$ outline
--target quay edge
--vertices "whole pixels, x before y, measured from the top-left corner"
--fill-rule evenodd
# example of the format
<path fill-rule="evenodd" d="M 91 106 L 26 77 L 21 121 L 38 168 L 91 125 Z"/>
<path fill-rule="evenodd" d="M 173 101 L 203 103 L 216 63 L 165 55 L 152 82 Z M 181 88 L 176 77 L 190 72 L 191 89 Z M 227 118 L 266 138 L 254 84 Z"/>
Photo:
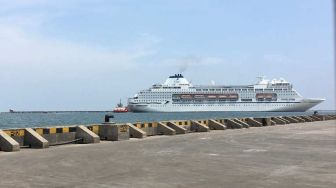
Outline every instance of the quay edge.
<path fill-rule="evenodd" d="M 176 120 L 157 122 L 148 122 L 128 123 L 120 124 L 110 123 L 94 124 L 90 125 L 46 127 L 10 129 L 0 130 L 0 151 L 4 151 L 8 152 L 15 151 L 19 151 L 21 147 L 30 148 L 38 148 L 45 149 L 51 146 L 70 144 L 89 144 L 98 143 L 102 140 L 117 141 L 128 140 L 131 138 L 137 138 L 141 139 L 149 136 L 164 135 L 170 135 L 183 134 L 195 132 L 206 132 L 214 130 L 239 129 L 253 127 L 260 127 L 274 125 L 288 125 L 294 123 L 300 123 L 317 121 L 336 120 L 336 114 L 328 114 L 326 115 L 294 116 L 282 116 L 259 118 L 254 118 L 250 117 L 229 119 L 225 118 L 194 120 Z"/>

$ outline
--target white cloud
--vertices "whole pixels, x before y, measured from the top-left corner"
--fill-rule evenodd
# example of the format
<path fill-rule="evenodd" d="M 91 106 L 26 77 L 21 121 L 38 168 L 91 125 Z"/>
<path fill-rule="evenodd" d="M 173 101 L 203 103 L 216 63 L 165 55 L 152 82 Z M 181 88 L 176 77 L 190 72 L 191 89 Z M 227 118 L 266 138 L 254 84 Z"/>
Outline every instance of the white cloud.
<path fill-rule="evenodd" d="M 281 65 L 288 64 L 292 64 L 296 63 L 295 61 L 287 56 L 280 54 L 274 53 L 270 53 L 272 54 L 264 54 L 262 58 L 263 61 L 268 64 L 277 64 Z"/>
<path fill-rule="evenodd" d="M 97 71 L 110 72 L 129 69 L 138 66 L 137 61 L 144 57 L 155 55 L 156 51 L 154 46 L 160 42 L 158 38 L 148 34 L 141 34 L 136 41 L 131 42 L 132 46 L 126 49 L 121 49 L 117 51 L 104 47 L 94 46 L 90 46 L 60 39 L 42 36 L 38 32 L 38 28 L 44 21 L 39 17 L 22 18 L 18 17 L 0 18 L 0 77 L 4 78 L 5 75 L 12 74 L 20 75 L 28 73 L 42 75 L 51 73 L 55 74 L 64 73 L 64 71 L 73 71 L 80 72 L 84 74 Z M 12 24 L 14 19 L 16 25 Z M 31 30 L 30 28 L 36 28 Z"/>
<path fill-rule="evenodd" d="M 205 66 L 212 66 L 220 64 L 225 62 L 223 58 L 219 57 L 205 57 L 197 56 L 189 55 L 191 56 L 187 56 L 179 58 L 174 58 L 163 60 L 163 64 L 174 67 L 178 67 L 179 71 L 180 72 L 184 72 L 189 69 L 194 67 Z"/>

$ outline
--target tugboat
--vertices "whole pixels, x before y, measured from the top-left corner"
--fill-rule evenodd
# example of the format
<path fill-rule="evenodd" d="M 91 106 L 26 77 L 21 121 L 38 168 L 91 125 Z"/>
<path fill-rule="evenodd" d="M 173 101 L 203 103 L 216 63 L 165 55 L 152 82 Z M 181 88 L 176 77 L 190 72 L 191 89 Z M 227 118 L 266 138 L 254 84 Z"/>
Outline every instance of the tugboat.
<path fill-rule="evenodd" d="M 121 102 L 121 98 L 120 101 L 117 105 L 113 110 L 113 112 L 118 113 L 123 113 L 128 112 L 128 108 L 127 107 L 123 107 L 123 104 Z"/>

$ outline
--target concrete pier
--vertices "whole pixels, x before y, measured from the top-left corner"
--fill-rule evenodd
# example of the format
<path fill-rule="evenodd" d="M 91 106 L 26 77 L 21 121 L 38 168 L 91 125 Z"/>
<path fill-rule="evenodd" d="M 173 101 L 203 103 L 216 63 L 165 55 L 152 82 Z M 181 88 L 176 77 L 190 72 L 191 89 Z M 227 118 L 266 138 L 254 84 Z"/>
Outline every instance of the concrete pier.
<path fill-rule="evenodd" d="M 313 119 L 308 116 L 298 116 L 303 119 L 307 122 L 310 122 L 315 121 Z"/>
<path fill-rule="evenodd" d="M 314 115 L 313 115 L 308 117 L 312 118 L 314 121 L 321 121 L 323 120 L 318 117 Z"/>
<path fill-rule="evenodd" d="M 252 127 L 259 127 L 263 126 L 261 122 L 260 124 L 260 122 L 255 120 L 252 118 L 247 118 L 246 120 L 248 124 Z"/>
<path fill-rule="evenodd" d="M 286 124 L 292 123 L 291 122 L 282 117 L 276 117 L 279 119 L 285 122 L 286 122 Z"/>
<path fill-rule="evenodd" d="M 271 117 L 259 118 L 239 118 L 229 119 L 217 118 L 216 120 L 212 119 L 190 120 L 175 120 L 160 122 L 138 122 L 133 124 L 129 123 L 123 124 L 108 123 L 98 124 L 94 124 L 83 126 L 76 126 L 72 125 L 68 126 L 46 127 L 29 128 L 25 129 L 24 128 L 3 130 L 2 138 L 6 138 L 1 140 L 0 141 L 0 146 L 4 146 L 11 141 L 9 141 L 9 137 L 19 144 L 19 146 L 28 146 L 38 148 L 46 148 L 50 146 L 79 143 L 97 143 L 101 140 L 115 141 L 126 140 L 130 138 L 144 138 L 147 136 L 184 134 L 195 132 L 206 132 L 210 130 L 224 130 L 227 128 L 232 129 L 239 128 L 258 127 L 272 125 L 281 125 L 302 122 L 308 122 L 329 120 L 336 119 L 336 116 L 332 114 L 326 115 L 296 116 Z M 9 151 L 12 149 L 5 149 Z"/>
<path fill-rule="evenodd" d="M 224 121 L 228 128 L 233 129 L 240 129 L 244 127 L 239 123 L 234 121 L 235 120 L 228 119 L 224 119 Z"/>
<path fill-rule="evenodd" d="M 196 121 L 192 121 L 191 124 L 191 128 L 190 126 L 191 131 L 200 132 L 208 132 L 210 130 L 208 126 L 207 128 L 207 126 Z"/>
<path fill-rule="evenodd" d="M 270 119 L 275 122 L 275 123 L 279 125 L 282 125 L 287 124 L 285 123 L 287 122 L 282 119 L 278 117 L 274 117 Z"/>
<path fill-rule="evenodd" d="M 129 127 L 126 123 L 125 125 L 110 123 L 104 123 L 100 126 L 99 131 L 99 137 L 104 140 L 113 141 L 129 140 L 130 136 L 129 129 Z"/>
<path fill-rule="evenodd" d="M 291 117 L 287 116 L 283 116 L 282 118 L 283 118 L 290 122 L 291 123 L 299 123 L 299 121 Z"/>
<path fill-rule="evenodd" d="M 301 122 L 305 122 L 306 121 L 298 116 L 291 116 L 291 118 L 296 119 L 294 120 L 298 120 L 296 121 L 303 123 Z"/>
<path fill-rule="evenodd" d="M 277 123 L 271 119 L 271 121 L 270 119 L 271 125 L 276 125 Z"/>
<path fill-rule="evenodd" d="M 0 151 L 11 152 L 18 151 L 20 150 L 20 146 L 18 142 L 17 142 L 11 137 L 6 133 L 1 130 L 0 131 Z"/>
<path fill-rule="evenodd" d="M 211 118 L 208 122 L 208 127 L 212 130 L 225 130 L 226 128 L 226 126 L 225 125 L 218 122 L 212 119 Z"/>
<path fill-rule="evenodd" d="M 264 126 L 270 126 L 271 124 L 271 118 L 254 118 L 255 120 L 259 122 Z"/>
<path fill-rule="evenodd" d="M 167 126 L 168 126 L 176 131 L 176 134 L 186 134 L 188 130 L 183 127 L 178 125 L 174 123 L 169 121 L 168 123 L 167 121 Z"/>
<path fill-rule="evenodd" d="M 31 128 L 26 128 L 24 134 L 24 145 L 27 145 L 31 147 L 32 148 L 47 148 L 49 147 L 49 143 L 46 139 L 41 136 Z"/>
<path fill-rule="evenodd" d="M 160 135 L 175 135 L 176 133 L 176 131 L 172 128 L 171 128 L 168 126 L 160 122 L 159 122 L 157 126 L 157 134 Z"/>
<path fill-rule="evenodd" d="M 236 118 L 237 119 L 233 119 L 234 121 L 238 123 L 244 128 L 249 128 L 249 124 L 241 120 Z"/>
<path fill-rule="evenodd" d="M 336 138 L 335 134 L 336 120 L 323 121 L 290 124 L 290 126 L 278 126 L 252 127 L 248 129 L 238 129 L 172 136 L 155 136 L 144 139 L 135 139 L 117 142 L 104 141 L 100 144 L 72 145 L 54 147 L 44 150 L 21 149 L 21 152 L 9 153 L 0 151 L 0 163 L 1 171 L 0 175 L 1 187 L 11 188 L 24 187 L 44 188 L 49 187 L 141 187 L 185 188 L 190 187 L 196 188 L 211 187 L 265 187 L 280 188 L 284 187 L 297 188 L 336 187 L 336 157 L 335 146 Z"/>
<path fill-rule="evenodd" d="M 81 125 L 76 128 L 76 138 L 78 139 L 82 139 L 82 140 L 78 142 L 84 144 L 96 143 L 99 143 L 100 141 L 100 137 L 93 132 L 91 131 L 86 127 L 82 125 Z"/>
<path fill-rule="evenodd" d="M 131 139 L 132 138 L 145 138 L 147 136 L 146 132 L 145 132 L 138 128 L 133 125 L 134 124 L 129 123 L 127 124 L 129 127 L 129 131 Z"/>

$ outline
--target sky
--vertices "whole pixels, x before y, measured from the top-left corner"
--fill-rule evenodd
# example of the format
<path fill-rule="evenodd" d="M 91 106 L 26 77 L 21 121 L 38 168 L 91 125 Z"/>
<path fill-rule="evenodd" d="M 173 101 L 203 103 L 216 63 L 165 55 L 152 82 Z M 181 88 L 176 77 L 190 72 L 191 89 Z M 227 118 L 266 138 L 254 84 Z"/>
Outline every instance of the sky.
<path fill-rule="evenodd" d="M 143 1 L 129 0 L 0 0 L 0 111 L 17 110 L 111 110 L 121 98 L 124 104 L 128 97 L 134 96 L 139 90 L 148 88 L 155 83 L 163 83 L 168 76 L 180 72 L 195 85 L 212 83 L 228 85 L 256 83 L 256 76 L 265 76 L 269 79 L 284 78 L 293 84 L 295 89 L 303 96 L 309 98 L 325 98 L 326 100 L 314 109 L 335 110 L 335 80 L 332 0 L 284 0 L 280 1 L 258 0 L 147 0 Z"/>

